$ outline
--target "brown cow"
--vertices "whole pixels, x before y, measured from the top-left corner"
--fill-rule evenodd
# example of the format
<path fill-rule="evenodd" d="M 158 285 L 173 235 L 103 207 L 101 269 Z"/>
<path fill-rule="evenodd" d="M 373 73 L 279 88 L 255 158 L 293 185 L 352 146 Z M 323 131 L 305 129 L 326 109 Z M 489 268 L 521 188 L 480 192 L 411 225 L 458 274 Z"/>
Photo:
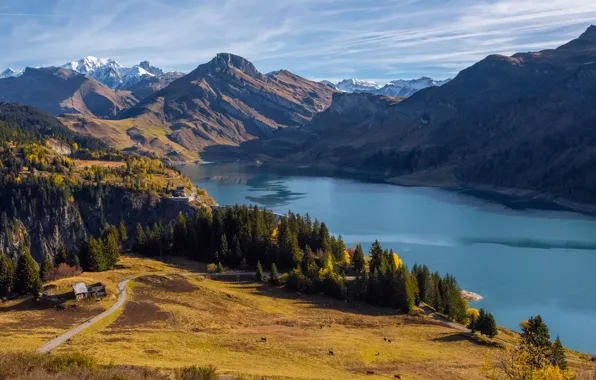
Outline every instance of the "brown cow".
<path fill-rule="evenodd" d="M 401 380 L 401 376 L 398 374 L 396 375 L 394 375 L 394 379 L 396 379 Z"/>
<path fill-rule="evenodd" d="M 367 371 L 367 375 L 373 375 L 374 373 L 374 371 Z"/>
<path fill-rule="evenodd" d="M 330 350 L 329 351 L 329 355 L 332 355 L 333 357 L 334 353 L 334 352 Z"/>
<path fill-rule="evenodd" d="M 261 340 L 261 342 L 267 342 L 267 338 L 262 337 Z"/>

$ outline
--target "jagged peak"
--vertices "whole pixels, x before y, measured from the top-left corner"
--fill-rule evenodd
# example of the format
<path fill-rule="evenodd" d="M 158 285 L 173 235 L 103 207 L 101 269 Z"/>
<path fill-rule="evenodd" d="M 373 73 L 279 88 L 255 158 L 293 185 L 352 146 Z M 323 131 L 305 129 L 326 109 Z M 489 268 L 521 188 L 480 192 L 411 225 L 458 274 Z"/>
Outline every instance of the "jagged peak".
<path fill-rule="evenodd" d="M 243 57 L 228 53 L 218 53 L 207 65 L 212 68 L 217 68 L 221 69 L 230 68 L 234 68 L 248 75 L 253 76 L 259 76 L 260 74 L 252 63 Z"/>

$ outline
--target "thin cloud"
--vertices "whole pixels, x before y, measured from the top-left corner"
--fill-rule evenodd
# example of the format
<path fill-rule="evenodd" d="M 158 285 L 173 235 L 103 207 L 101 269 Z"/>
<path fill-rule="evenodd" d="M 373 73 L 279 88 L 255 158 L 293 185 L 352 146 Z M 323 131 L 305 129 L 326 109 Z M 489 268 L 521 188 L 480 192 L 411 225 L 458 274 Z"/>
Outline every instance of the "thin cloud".
<path fill-rule="evenodd" d="M 0 12 L 0 44 L 3 48 L 0 69 L 8 65 L 19 67 L 51 64 L 56 65 L 88 55 L 112 57 L 124 64 L 131 65 L 146 59 L 165 69 L 188 71 L 223 51 L 241 55 L 254 62 L 259 70 L 266 72 L 284 68 L 309 78 L 342 78 L 346 77 L 375 78 L 380 82 L 397 79 L 397 75 L 411 77 L 430 76 L 439 79 L 448 77 L 490 54 L 510 54 L 520 51 L 549 49 L 579 35 L 596 19 L 596 2 L 583 0 L 493 0 L 489 1 L 467 0 L 378 0 L 371 4 L 368 0 L 288 0 L 277 2 L 266 0 L 178 0 L 174 2 L 166 0 L 47 0 L 33 7 L 30 0 L 4 0 Z"/>

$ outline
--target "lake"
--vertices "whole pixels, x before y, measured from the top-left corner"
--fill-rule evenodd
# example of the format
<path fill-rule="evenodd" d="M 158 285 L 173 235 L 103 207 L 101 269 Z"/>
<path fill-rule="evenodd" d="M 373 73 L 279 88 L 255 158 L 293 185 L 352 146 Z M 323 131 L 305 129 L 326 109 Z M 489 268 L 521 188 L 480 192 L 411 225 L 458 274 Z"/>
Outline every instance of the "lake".
<path fill-rule="evenodd" d="M 234 165 L 209 164 L 205 165 L 187 165 L 181 168 L 199 187 L 204 188 L 222 205 L 255 204 L 283 214 L 289 210 L 303 214 L 307 212 L 313 217 L 325 222 L 332 233 L 341 235 L 349 246 L 358 241 L 367 248 L 376 238 L 386 247 L 398 252 L 405 264 L 424 263 L 432 270 L 455 275 L 462 288 L 482 295 L 484 300 L 471 303 L 471 307 L 485 308 L 494 314 L 498 324 L 516 330 L 521 321 L 540 314 L 549 326 L 552 339 L 558 335 L 567 347 L 596 355 L 596 219 L 568 212 L 513 208 L 496 202 L 454 192 L 431 188 L 411 188 L 339 178 L 311 177 L 282 174 Z"/>

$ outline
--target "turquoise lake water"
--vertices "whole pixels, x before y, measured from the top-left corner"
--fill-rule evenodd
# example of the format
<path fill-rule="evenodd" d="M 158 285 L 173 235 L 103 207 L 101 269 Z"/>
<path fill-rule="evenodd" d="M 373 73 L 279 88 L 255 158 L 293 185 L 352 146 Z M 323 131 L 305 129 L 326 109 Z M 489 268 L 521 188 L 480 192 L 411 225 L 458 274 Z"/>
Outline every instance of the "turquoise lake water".
<path fill-rule="evenodd" d="M 367 248 L 376 238 L 385 246 L 398 252 L 406 264 L 424 263 L 432 270 L 455 275 L 461 288 L 481 294 L 485 299 L 470 304 L 478 308 L 483 307 L 492 312 L 500 325 L 517 330 L 520 322 L 539 313 L 548 324 L 553 339 L 559 334 L 565 346 L 596 355 L 596 219 L 574 213 L 514 208 L 492 201 L 434 188 L 410 188 L 338 178 L 296 176 L 256 170 L 235 165 L 185 165 L 182 169 L 200 188 L 206 188 L 220 205 L 255 204 L 283 214 L 289 210 L 303 214 L 307 212 L 313 217 L 325 222 L 332 233 L 341 235 L 349 246 L 358 241 Z"/>

